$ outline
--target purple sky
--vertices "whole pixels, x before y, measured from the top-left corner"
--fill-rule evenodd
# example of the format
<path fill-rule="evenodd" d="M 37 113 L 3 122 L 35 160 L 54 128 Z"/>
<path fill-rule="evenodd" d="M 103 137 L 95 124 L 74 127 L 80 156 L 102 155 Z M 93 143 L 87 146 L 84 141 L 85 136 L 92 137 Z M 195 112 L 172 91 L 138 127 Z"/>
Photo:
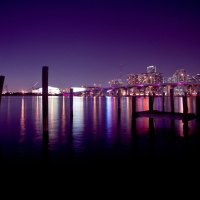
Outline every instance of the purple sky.
<path fill-rule="evenodd" d="M 109 80 L 120 77 L 121 72 L 124 79 L 128 73 L 134 73 L 145 72 L 147 66 L 152 65 L 157 66 L 157 70 L 164 73 L 165 76 L 172 75 L 176 69 L 185 68 L 188 73 L 193 74 L 200 73 L 200 2 L 191 0 L 186 1 L 178 0 L 158 1 L 145 0 L 132 1 L 123 0 L 119 1 L 115 0 L 111 1 L 107 0 L 54 0 L 0 0 L 0 74 L 6 76 L 5 83 L 9 90 L 13 90 L 30 89 L 37 81 L 41 87 L 41 74 L 43 65 L 49 65 L 49 85 L 55 86 L 63 88 L 71 86 L 90 85 L 94 83 L 101 84 L 106 86 Z"/>

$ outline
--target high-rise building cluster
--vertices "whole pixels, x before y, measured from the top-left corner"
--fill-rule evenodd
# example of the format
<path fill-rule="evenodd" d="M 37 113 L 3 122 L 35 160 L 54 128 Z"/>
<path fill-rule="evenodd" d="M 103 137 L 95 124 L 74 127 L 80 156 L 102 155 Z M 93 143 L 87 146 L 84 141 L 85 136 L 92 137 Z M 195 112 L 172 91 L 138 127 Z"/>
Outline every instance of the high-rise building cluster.
<path fill-rule="evenodd" d="M 185 70 L 183 69 L 179 69 L 177 70 L 176 70 L 174 74 L 173 73 L 172 77 L 169 77 L 167 82 L 171 83 L 182 82 L 186 82 L 188 78 L 188 75 L 187 75 Z"/>
<path fill-rule="evenodd" d="M 172 77 L 168 77 L 167 82 L 170 83 L 175 83 L 179 82 L 198 83 L 200 82 L 200 74 L 192 75 L 187 74 L 185 70 L 186 69 L 179 69 L 177 70 L 176 70 L 174 74 L 173 73 Z"/>
<path fill-rule="evenodd" d="M 128 76 L 127 81 L 128 85 L 141 84 L 152 84 L 163 83 L 163 74 L 156 71 L 156 66 L 148 66 L 146 72 L 147 73 L 133 74 L 128 74 Z"/>
<path fill-rule="evenodd" d="M 187 74 L 185 69 L 177 69 L 174 74 L 170 77 L 165 77 L 164 78 L 163 73 L 158 72 L 156 66 L 155 66 L 151 65 L 153 66 L 149 66 L 146 68 L 146 72 L 137 74 L 132 73 L 127 75 L 127 79 L 125 84 L 122 79 L 114 79 L 108 82 L 111 87 L 117 87 L 128 84 L 129 86 L 133 85 L 142 84 L 151 84 L 170 83 L 179 83 L 183 82 L 194 83 L 200 83 L 200 74 L 192 75 Z"/>

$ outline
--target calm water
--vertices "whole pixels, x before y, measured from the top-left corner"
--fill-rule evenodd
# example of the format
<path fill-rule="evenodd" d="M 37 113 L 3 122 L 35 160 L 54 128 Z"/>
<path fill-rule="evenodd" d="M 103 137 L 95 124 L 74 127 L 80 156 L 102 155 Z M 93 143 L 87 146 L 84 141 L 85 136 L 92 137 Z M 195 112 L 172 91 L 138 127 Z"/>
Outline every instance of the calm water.
<path fill-rule="evenodd" d="M 199 127 L 195 120 L 188 122 L 189 129 L 183 129 L 183 122 L 178 120 L 174 121 L 170 119 L 158 119 L 150 120 L 147 118 L 138 118 L 136 121 L 136 127 L 133 127 L 131 109 L 132 109 L 131 98 L 127 97 L 121 98 L 121 114 L 119 115 L 117 111 L 117 99 L 114 97 L 90 98 L 74 97 L 74 102 L 73 107 L 74 113 L 73 120 L 70 120 L 69 111 L 69 97 L 49 97 L 49 137 L 43 137 L 42 120 L 42 97 L 20 96 L 10 97 L 2 97 L 0 108 L 0 155 L 1 167 L 4 166 L 50 166 L 78 167 L 83 166 L 89 167 L 112 165 L 123 166 L 134 166 L 141 162 L 173 162 L 178 160 L 186 162 L 195 163 L 196 159 L 199 155 L 200 142 L 199 135 Z M 137 97 L 137 111 L 148 110 L 148 98 Z M 175 112 L 182 112 L 182 98 L 175 97 Z M 189 112 L 195 113 L 195 98 L 188 98 Z M 162 110 L 161 98 L 157 97 L 154 104 L 154 109 Z M 170 102 L 166 97 L 165 109 L 170 112 Z"/>

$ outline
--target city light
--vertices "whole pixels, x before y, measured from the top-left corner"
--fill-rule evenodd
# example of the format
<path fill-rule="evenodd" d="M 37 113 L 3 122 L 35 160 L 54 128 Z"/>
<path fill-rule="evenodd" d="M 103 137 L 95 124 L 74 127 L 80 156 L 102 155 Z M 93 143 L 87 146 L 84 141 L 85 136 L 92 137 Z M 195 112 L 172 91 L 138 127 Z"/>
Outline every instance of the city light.
<path fill-rule="evenodd" d="M 71 87 L 73 90 L 73 92 L 81 92 L 86 91 L 86 88 L 80 87 Z"/>
<path fill-rule="evenodd" d="M 55 87 L 49 86 L 48 87 L 48 93 L 50 94 L 57 95 L 55 94 L 60 94 L 61 93 L 60 89 Z M 32 92 L 34 94 L 42 94 L 42 88 L 36 88 L 38 89 L 33 89 Z"/>

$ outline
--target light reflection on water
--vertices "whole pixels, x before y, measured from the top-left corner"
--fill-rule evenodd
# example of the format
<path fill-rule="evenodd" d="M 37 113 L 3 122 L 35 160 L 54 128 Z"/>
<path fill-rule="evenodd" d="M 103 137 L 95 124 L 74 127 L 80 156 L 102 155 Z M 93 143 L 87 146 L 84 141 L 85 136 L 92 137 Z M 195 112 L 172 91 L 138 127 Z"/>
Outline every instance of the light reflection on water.
<path fill-rule="evenodd" d="M 21 109 L 21 115 L 20 122 L 21 132 L 21 136 L 24 136 L 26 131 L 25 124 L 25 111 L 24 98 L 22 98 Z"/>
<path fill-rule="evenodd" d="M 85 127 L 84 120 L 84 103 L 86 103 L 86 108 L 88 108 L 88 102 L 89 98 L 86 102 L 84 98 L 82 98 L 74 97 L 73 104 L 73 113 L 74 111 L 73 118 L 73 143 L 74 149 L 79 151 L 83 151 L 84 147 L 83 148 L 84 136 L 83 134 L 84 130 L 84 125 Z"/>
<path fill-rule="evenodd" d="M 93 98 L 73 97 L 73 120 L 70 120 L 69 111 L 70 111 L 69 98 L 67 97 L 49 96 L 49 131 L 48 150 L 56 154 L 66 155 L 70 152 L 78 153 L 92 154 L 110 151 L 117 152 L 132 151 L 133 134 L 136 134 L 141 140 L 141 149 L 150 135 L 148 133 L 153 132 L 157 138 L 159 146 L 167 146 L 165 138 L 172 134 L 176 137 L 184 138 L 186 135 L 191 136 L 197 132 L 196 127 L 196 120 L 189 122 L 189 128 L 185 134 L 182 121 L 174 121 L 170 119 L 156 119 L 150 122 L 149 118 L 140 118 L 136 119 L 136 130 L 132 131 L 132 99 L 128 97 L 121 97 L 121 112 L 118 114 L 118 101 L 116 97 L 97 97 Z M 2 97 L 2 101 L 0 107 L 0 127 L 1 131 L 0 135 L 1 143 L 6 148 L 5 152 L 18 149 L 22 152 L 28 152 L 31 154 L 40 154 L 43 145 L 42 134 L 42 97 L 38 96 L 30 97 L 26 96 L 22 97 L 18 96 L 14 97 Z M 148 97 L 137 97 L 137 111 L 148 110 Z M 175 112 L 183 112 L 182 102 L 182 98 L 175 97 Z M 195 98 L 187 97 L 189 112 L 195 112 Z M 162 99 L 156 96 L 154 103 L 154 109 L 162 110 Z M 170 100 L 167 96 L 165 99 L 165 110 L 170 112 Z M 11 150 L 6 144 L 12 144 Z M 150 131 L 152 124 L 154 129 Z"/>

